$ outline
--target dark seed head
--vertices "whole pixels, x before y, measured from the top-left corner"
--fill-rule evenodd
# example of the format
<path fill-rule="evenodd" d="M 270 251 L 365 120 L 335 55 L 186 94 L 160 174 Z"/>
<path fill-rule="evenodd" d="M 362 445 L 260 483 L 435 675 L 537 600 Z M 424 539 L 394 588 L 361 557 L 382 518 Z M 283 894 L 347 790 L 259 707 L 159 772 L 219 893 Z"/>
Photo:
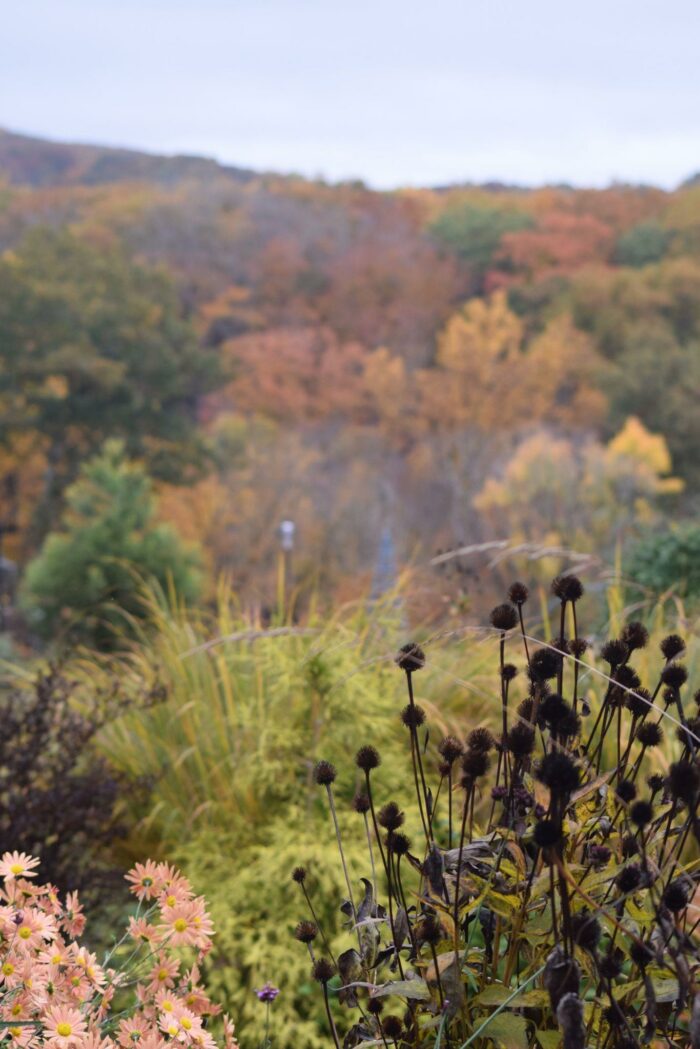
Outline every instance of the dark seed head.
<path fill-rule="evenodd" d="M 416 939 L 418 943 L 425 943 L 435 945 L 443 939 L 445 935 L 441 924 L 437 916 L 430 914 L 423 917 L 417 924 L 415 930 Z"/>
<path fill-rule="evenodd" d="M 621 974 L 624 957 L 622 952 L 619 948 L 615 948 L 611 951 L 609 951 L 599 960 L 599 968 L 600 974 L 604 979 L 611 980 L 615 979 Z"/>
<path fill-rule="evenodd" d="M 307 874 L 306 868 L 302 866 L 298 866 L 293 869 L 292 874 L 292 880 L 298 884 L 303 884 L 306 878 Z"/>
<path fill-rule="evenodd" d="M 664 891 L 662 899 L 665 905 L 671 913 L 677 913 L 685 909 L 688 903 L 688 899 L 689 895 L 687 887 L 682 880 L 676 879 L 669 884 Z"/>
<path fill-rule="evenodd" d="M 539 707 L 538 716 L 542 722 L 552 728 L 556 728 L 559 721 L 571 711 L 570 705 L 557 693 L 551 693 L 542 700 Z"/>
<path fill-rule="evenodd" d="M 391 849 L 396 856 L 405 856 L 410 851 L 411 843 L 409 838 L 404 834 L 399 832 L 390 834 L 391 842 Z"/>
<path fill-rule="evenodd" d="M 581 948 L 590 952 L 594 952 L 600 940 L 601 934 L 601 927 L 600 922 L 596 915 L 590 912 L 586 907 L 574 915 L 571 920 L 574 942 L 578 944 Z"/>
<path fill-rule="evenodd" d="M 363 791 L 357 791 L 353 799 L 353 810 L 359 814 L 365 814 L 370 810 L 371 806 L 369 796 Z"/>
<path fill-rule="evenodd" d="M 318 934 L 318 928 L 314 922 L 310 921 L 301 921 L 296 926 L 294 934 L 295 938 L 299 941 L 307 944 L 313 942 L 316 938 Z"/>
<path fill-rule="evenodd" d="M 426 719 L 426 714 L 424 709 L 418 705 L 409 703 L 403 709 L 401 713 L 401 720 L 406 727 L 416 729 L 423 725 Z"/>
<path fill-rule="evenodd" d="M 686 646 L 685 641 L 678 634 L 670 634 L 661 641 L 660 648 L 663 655 L 667 661 L 673 660 L 685 650 Z"/>
<path fill-rule="evenodd" d="M 369 772 L 377 768 L 381 763 L 381 759 L 379 753 L 375 747 L 370 745 L 364 745 L 358 751 L 356 755 L 356 764 L 362 771 Z"/>
<path fill-rule="evenodd" d="M 390 1039 L 395 1041 L 399 1039 L 403 1032 L 403 1025 L 402 1020 L 397 1016 L 392 1014 L 385 1017 L 382 1022 L 383 1031 L 386 1039 Z"/>
<path fill-rule="evenodd" d="M 648 689 L 641 687 L 637 687 L 634 691 L 626 694 L 624 701 L 627 707 L 635 717 L 641 717 L 646 716 L 650 709 L 652 697 Z"/>
<path fill-rule="evenodd" d="M 470 749 L 463 754 L 461 761 L 462 769 L 465 776 L 472 780 L 474 780 L 486 774 L 490 766 L 490 760 L 487 752 Z"/>
<path fill-rule="evenodd" d="M 312 973 L 313 978 L 320 983 L 325 985 L 332 979 L 335 974 L 335 967 L 327 958 L 320 958 L 313 964 Z"/>
<path fill-rule="evenodd" d="M 495 607 L 490 614 L 490 622 L 493 627 L 503 632 L 513 629 L 518 623 L 518 616 L 516 611 L 512 604 L 505 603 Z"/>
<path fill-rule="evenodd" d="M 569 641 L 569 649 L 571 654 L 577 659 L 581 659 L 589 647 L 588 641 L 583 638 L 574 638 Z"/>
<path fill-rule="evenodd" d="M 642 622 L 636 621 L 632 621 L 625 626 L 621 634 L 621 638 L 627 645 L 630 651 L 641 649 L 647 645 L 649 638 L 648 631 Z"/>
<path fill-rule="evenodd" d="M 665 666 L 661 674 L 661 681 L 668 687 L 676 691 L 683 687 L 688 678 L 687 668 L 682 664 L 673 662 Z"/>
<path fill-rule="evenodd" d="M 508 594 L 510 601 L 517 606 L 523 605 L 527 600 L 529 596 L 529 591 L 526 585 L 521 582 L 516 581 L 510 586 Z"/>
<path fill-rule="evenodd" d="M 631 960 L 642 970 L 654 960 L 654 954 L 650 947 L 645 943 L 641 941 L 633 941 L 630 945 L 629 951 Z"/>
<path fill-rule="evenodd" d="M 634 782 L 630 779 L 622 779 L 617 785 L 615 793 L 620 800 L 626 803 L 633 801 L 636 796 L 637 791 Z"/>
<path fill-rule="evenodd" d="M 546 849 L 554 846 L 561 840 L 561 829 L 559 824 L 552 820 L 545 819 L 538 821 L 535 825 L 533 835 L 534 841 L 540 849 Z"/>
<path fill-rule="evenodd" d="M 315 780 L 318 785 L 330 785 L 336 780 L 336 768 L 328 761 L 322 760 L 317 763 L 315 770 Z"/>
<path fill-rule="evenodd" d="M 612 639 L 606 642 L 601 649 L 601 657 L 606 662 L 614 669 L 624 662 L 628 657 L 629 653 L 629 649 L 625 641 Z"/>
<path fill-rule="evenodd" d="M 426 661 L 424 652 L 420 646 L 414 642 L 409 642 L 401 647 L 395 658 L 395 661 L 399 668 L 408 673 L 414 672 L 424 667 Z"/>
<path fill-rule="evenodd" d="M 396 802 L 390 801 L 381 808 L 378 814 L 378 822 L 381 826 L 390 831 L 396 831 L 404 824 L 404 815 Z"/>
<path fill-rule="evenodd" d="M 587 847 L 586 855 L 588 859 L 596 868 L 600 868 L 606 865 L 610 859 L 612 852 L 608 846 L 596 844 L 592 844 Z"/>
<path fill-rule="evenodd" d="M 508 683 L 515 679 L 518 673 L 517 667 L 511 663 L 505 663 L 501 670 L 501 677 L 504 682 Z"/>
<path fill-rule="evenodd" d="M 535 745 L 535 733 L 533 728 L 529 725 L 519 722 L 510 729 L 507 738 L 507 749 L 512 753 L 514 757 L 519 759 L 527 757 L 533 752 Z"/>
<path fill-rule="evenodd" d="M 563 602 L 570 602 L 575 603 L 583 596 L 584 588 L 579 578 L 573 575 L 557 576 L 552 582 L 551 587 L 552 593 Z"/>
<path fill-rule="evenodd" d="M 666 781 L 666 785 L 671 796 L 688 804 L 692 803 L 697 794 L 700 783 L 700 773 L 696 764 L 686 760 L 671 764 Z"/>
<path fill-rule="evenodd" d="M 562 657 L 560 653 L 549 648 L 539 648 L 531 657 L 529 673 L 533 681 L 544 681 L 552 679 L 556 677 L 562 664 Z"/>
<path fill-rule="evenodd" d="M 367 1006 L 367 1011 L 372 1015 L 379 1016 L 383 1010 L 384 1006 L 383 998 L 374 997 L 369 999 Z"/>
<path fill-rule="evenodd" d="M 484 727 L 477 727 L 470 732 L 467 738 L 467 746 L 476 751 L 490 752 L 494 747 L 495 741 L 493 735 L 489 729 Z"/>
<path fill-rule="evenodd" d="M 438 745 L 438 751 L 448 765 L 453 764 L 462 754 L 464 749 L 462 744 L 459 740 L 452 736 L 446 736 Z"/>
<path fill-rule="evenodd" d="M 637 863 L 622 867 L 615 880 L 615 884 L 622 895 L 626 895 L 635 891 L 640 885 L 642 878 L 641 869 Z"/>
<path fill-rule="evenodd" d="M 656 773 L 649 776 L 647 780 L 647 783 L 652 793 L 657 793 L 663 789 L 664 785 L 664 777 L 660 774 Z"/>
<path fill-rule="evenodd" d="M 641 830 L 653 820 L 653 809 L 651 804 L 648 800 L 639 799 L 631 807 L 629 815 L 632 822 Z"/>
<path fill-rule="evenodd" d="M 570 709 L 558 722 L 556 728 L 556 733 L 559 739 L 570 739 L 578 736 L 581 730 L 581 718 Z"/>
<path fill-rule="evenodd" d="M 544 757 L 537 768 L 536 777 L 549 788 L 552 795 L 560 797 L 566 797 L 575 791 L 579 785 L 580 777 L 580 770 L 571 758 L 564 753 L 553 751 Z"/>

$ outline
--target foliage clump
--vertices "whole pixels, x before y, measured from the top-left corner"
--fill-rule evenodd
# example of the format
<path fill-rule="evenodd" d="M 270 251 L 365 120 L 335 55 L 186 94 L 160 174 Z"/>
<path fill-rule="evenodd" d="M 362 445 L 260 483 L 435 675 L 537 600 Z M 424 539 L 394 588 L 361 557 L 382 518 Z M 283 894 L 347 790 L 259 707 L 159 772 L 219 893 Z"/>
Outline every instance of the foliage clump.
<path fill-rule="evenodd" d="M 697 1044 L 693 1033 L 700 1002 L 695 983 L 700 961 L 692 903 L 697 885 L 696 864 L 686 862 L 689 845 L 700 840 L 697 810 L 700 799 L 700 717 L 683 701 L 689 675 L 683 661 L 685 642 L 675 634 L 663 639 L 658 669 L 644 686 L 634 664 L 650 641 L 644 624 L 631 621 L 601 647 L 605 674 L 586 663 L 580 611 L 584 590 L 579 578 L 564 575 L 551 584 L 558 609 L 553 640 L 538 642 L 527 632 L 522 615 L 528 590 L 514 586 L 517 605 L 499 605 L 490 618 L 498 643 L 496 674 L 500 715 L 495 726 L 475 726 L 464 741 L 449 739 L 435 745 L 414 695 L 431 652 L 404 645 L 396 661 L 406 680 L 408 705 L 402 713 L 413 772 L 406 778 L 397 770 L 389 793 L 375 781 L 366 745 L 356 761 L 368 803 L 360 809 L 366 830 L 366 876 L 359 882 L 350 869 L 335 811 L 334 783 L 322 775 L 346 889 L 338 903 L 346 925 L 346 941 L 339 948 L 320 925 L 314 938 L 303 938 L 328 1019 L 328 1043 L 338 1047 L 496 1045 L 581 1047 L 596 1044 L 618 1049 L 662 1039 L 671 1046 Z M 316 921 L 320 901 L 311 878 L 298 879 L 300 916 Z M 676 739 L 676 756 L 665 775 L 657 772 L 654 754 L 663 737 L 662 727 Z M 594 669 L 605 685 L 599 707 L 593 714 L 584 698 L 584 679 Z M 522 649 L 519 668 L 505 654 L 516 645 Z M 406 661 L 406 651 L 421 651 L 421 661 Z M 419 814 L 410 827 L 403 806 Z"/>

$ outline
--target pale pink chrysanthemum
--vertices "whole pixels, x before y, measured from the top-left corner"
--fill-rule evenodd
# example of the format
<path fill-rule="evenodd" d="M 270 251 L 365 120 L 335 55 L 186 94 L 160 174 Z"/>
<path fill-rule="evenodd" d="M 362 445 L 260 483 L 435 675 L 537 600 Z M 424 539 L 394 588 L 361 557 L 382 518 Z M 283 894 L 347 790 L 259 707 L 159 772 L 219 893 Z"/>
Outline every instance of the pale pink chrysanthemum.
<path fill-rule="evenodd" d="M 179 973 L 180 965 L 176 958 L 168 958 L 166 954 L 161 953 L 158 958 L 156 965 L 150 970 L 148 988 L 155 994 L 159 988 L 172 988 Z"/>
<path fill-rule="evenodd" d="M 14 880 L 18 878 L 29 878 L 36 877 L 37 871 L 34 869 L 39 866 L 39 860 L 23 852 L 5 852 L 0 861 L 0 876 L 8 881 Z"/>
<path fill-rule="evenodd" d="M 68 935 L 74 938 L 80 936 L 84 930 L 86 921 L 77 893 L 68 893 L 66 897 L 65 909 L 60 923 Z"/>
<path fill-rule="evenodd" d="M 145 864 L 137 863 L 125 876 L 130 885 L 130 890 L 140 900 L 147 900 L 154 899 L 163 889 L 163 879 L 159 871 L 162 865 L 149 860 Z"/>
<path fill-rule="evenodd" d="M 160 935 L 156 927 L 151 924 L 144 918 L 134 918 L 132 915 L 129 919 L 129 924 L 128 931 L 131 938 L 138 941 L 153 944 L 160 940 Z"/>
<path fill-rule="evenodd" d="M 71 1049 L 80 1044 L 87 1031 L 87 1025 L 81 1012 L 77 1009 L 66 1006 L 56 1006 L 47 1010 L 44 1019 L 44 1032 L 47 1038 L 47 1044 L 55 1049 Z"/>
<path fill-rule="evenodd" d="M 235 1036 L 235 1025 L 228 1014 L 224 1012 L 223 1019 L 224 1043 L 225 1049 L 240 1049 L 239 1044 Z"/>
<path fill-rule="evenodd" d="M 211 945 L 210 937 L 213 933 L 213 924 L 205 909 L 204 900 L 200 897 L 194 900 L 180 904 L 169 910 L 163 923 L 160 927 L 164 932 L 167 944 L 172 947 L 189 946 L 197 947 L 203 950 L 208 949 Z"/>
<path fill-rule="evenodd" d="M 134 1046 L 141 1043 L 143 1038 L 148 1030 L 148 1025 L 143 1017 L 135 1016 L 121 1021 L 117 1030 L 117 1043 L 125 1049 L 130 1049 Z"/>
<path fill-rule="evenodd" d="M 24 952 L 28 952 L 43 946 L 45 941 L 51 940 L 56 934 L 56 927 L 54 918 L 33 907 L 27 907 L 16 916 L 15 923 L 15 931 L 11 941 L 14 948 Z"/>

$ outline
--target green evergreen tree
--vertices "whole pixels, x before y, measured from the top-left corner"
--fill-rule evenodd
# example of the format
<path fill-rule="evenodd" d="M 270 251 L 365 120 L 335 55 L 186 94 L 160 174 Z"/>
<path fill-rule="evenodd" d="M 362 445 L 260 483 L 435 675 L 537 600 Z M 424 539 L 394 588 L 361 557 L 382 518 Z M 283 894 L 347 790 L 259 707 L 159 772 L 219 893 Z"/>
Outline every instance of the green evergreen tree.
<path fill-rule="evenodd" d="M 113 438 L 105 443 L 102 452 L 82 467 L 77 481 L 66 490 L 66 506 L 59 530 L 49 534 L 36 558 L 28 565 L 21 591 L 21 602 L 37 632 L 49 639 L 62 631 L 102 649 L 113 646 L 116 626 L 122 634 L 130 616 L 142 616 L 139 595 L 140 578 L 153 578 L 166 588 L 172 585 L 179 596 L 189 600 L 196 597 L 200 582 L 199 557 L 196 547 L 185 544 L 172 525 L 158 522 L 155 517 L 156 505 L 152 482 L 143 465 L 127 458 L 124 442 Z"/>

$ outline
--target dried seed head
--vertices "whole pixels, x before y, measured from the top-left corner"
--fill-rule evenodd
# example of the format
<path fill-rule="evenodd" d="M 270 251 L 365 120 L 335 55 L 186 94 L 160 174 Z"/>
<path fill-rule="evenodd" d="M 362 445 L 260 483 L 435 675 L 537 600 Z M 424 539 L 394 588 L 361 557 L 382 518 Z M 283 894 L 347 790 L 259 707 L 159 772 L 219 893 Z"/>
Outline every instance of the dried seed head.
<path fill-rule="evenodd" d="M 622 779 L 617 785 L 615 793 L 619 799 L 625 803 L 633 801 L 636 796 L 637 791 L 634 782 L 630 779 Z"/>
<path fill-rule="evenodd" d="M 576 603 L 583 596 L 584 590 L 583 585 L 578 577 L 573 575 L 556 576 L 552 582 L 551 587 L 552 593 L 563 602 L 567 602 Z"/>
<path fill-rule="evenodd" d="M 293 869 L 291 877 L 292 877 L 292 880 L 298 884 L 303 884 L 307 876 L 307 870 L 302 866 L 298 866 Z"/>
<path fill-rule="evenodd" d="M 685 651 L 686 645 L 684 640 L 678 634 L 670 634 L 661 641 L 660 648 L 663 655 L 667 661 L 672 660 Z"/>
<path fill-rule="evenodd" d="M 517 667 L 511 663 L 505 663 L 501 669 L 501 677 L 504 682 L 508 683 L 515 679 L 518 673 Z"/>
<path fill-rule="evenodd" d="M 509 603 L 505 603 L 495 607 L 491 612 L 489 618 L 491 625 L 502 632 L 508 631 L 514 628 L 518 623 L 518 616 L 515 608 Z"/>
<path fill-rule="evenodd" d="M 318 785 L 330 785 L 335 781 L 337 773 L 335 767 L 328 761 L 323 760 L 318 762 L 315 768 L 315 780 Z"/>
<path fill-rule="evenodd" d="M 370 799 L 366 792 L 362 791 L 357 791 L 353 799 L 353 810 L 359 814 L 365 814 L 370 810 L 371 806 Z"/>
<path fill-rule="evenodd" d="M 565 797 L 571 794 L 578 788 L 580 780 L 580 770 L 571 758 L 566 754 L 554 751 L 546 755 L 539 764 L 536 773 L 537 779 L 550 789 L 551 795 L 559 797 Z"/>
<path fill-rule="evenodd" d="M 314 941 L 318 934 L 318 927 L 313 921 L 302 921 L 297 924 L 294 935 L 297 940 L 303 943 L 308 944 Z"/>
<path fill-rule="evenodd" d="M 536 844 L 540 849 L 547 849 L 556 845 L 561 839 L 562 835 L 560 826 L 557 822 L 548 819 L 544 819 L 537 822 L 534 828 L 533 837 Z"/>
<path fill-rule="evenodd" d="M 386 1038 L 396 1041 L 400 1038 L 403 1032 L 403 1025 L 402 1020 L 397 1016 L 392 1014 L 385 1017 L 382 1022 L 383 1031 Z"/>
<path fill-rule="evenodd" d="M 495 740 L 490 730 L 484 727 L 477 727 L 470 732 L 467 738 L 467 744 L 472 750 L 486 752 L 491 751 L 495 745 Z"/>
<path fill-rule="evenodd" d="M 664 891 L 662 899 L 668 910 L 675 914 L 684 910 L 688 903 L 689 894 L 687 887 L 681 879 L 676 879 L 669 884 Z"/>
<path fill-rule="evenodd" d="M 401 647 L 395 658 L 395 661 L 399 668 L 408 673 L 412 673 L 424 667 L 426 660 L 424 651 L 416 642 L 409 642 Z"/>
<path fill-rule="evenodd" d="M 587 847 L 586 854 L 587 858 L 595 868 L 601 868 L 605 866 L 611 858 L 612 852 L 608 846 L 596 844 L 591 844 Z"/>
<path fill-rule="evenodd" d="M 687 668 L 682 664 L 673 662 L 665 666 L 661 674 L 661 679 L 664 685 L 676 691 L 680 689 L 686 682 L 688 678 Z"/>
<path fill-rule="evenodd" d="M 377 818 L 380 825 L 390 831 L 396 831 L 404 824 L 404 815 L 396 802 L 390 801 L 383 806 L 380 810 Z"/>
<path fill-rule="evenodd" d="M 556 726 L 556 733 L 559 739 L 570 739 L 579 735 L 581 730 L 581 717 L 572 710 L 569 710 L 558 722 Z"/>
<path fill-rule="evenodd" d="M 512 603 L 517 606 L 521 606 L 526 602 L 529 596 L 529 591 L 526 585 L 521 582 L 517 581 L 510 586 L 508 593 L 509 598 Z"/>
<path fill-rule="evenodd" d="M 514 757 L 519 759 L 527 757 L 533 752 L 535 745 L 535 733 L 533 728 L 521 722 L 513 726 L 508 733 L 507 740 L 507 749 L 512 753 Z"/>
<path fill-rule="evenodd" d="M 574 638 L 569 641 L 569 649 L 571 654 L 577 659 L 581 659 L 589 647 L 589 644 L 587 640 L 583 638 Z"/>
<path fill-rule="evenodd" d="M 648 644 L 649 634 L 644 624 L 638 621 L 632 621 L 626 625 L 621 633 L 621 638 L 627 645 L 630 651 L 642 649 Z"/>
<path fill-rule="evenodd" d="M 364 745 L 358 750 L 355 760 L 357 767 L 366 772 L 369 772 L 377 768 L 381 763 L 381 759 L 379 753 L 375 747 L 370 745 Z"/>
<path fill-rule="evenodd" d="M 379 1016 L 383 1010 L 384 1006 L 383 998 L 374 997 L 369 999 L 367 1006 L 367 1011 L 372 1015 Z"/>
<path fill-rule="evenodd" d="M 486 774 L 490 766 L 490 760 L 487 752 L 470 749 L 463 754 L 461 761 L 462 770 L 465 777 L 472 781 Z"/>
<path fill-rule="evenodd" d="M 593 953 L 596 949 L 601 937 L 601 926 L 598 917 L 587 908 L 583 908 L 580 912 L 573 915 L 571 920 L 573 937 L 574 941 L 583 949 Z"/>
<path fill-rule="evenodd" d="M 552 728 L 556 728 L 559 721 L 571 711 L 570 705 L 557 693 L 551 693 L 544 698 L 540 704 L 538 712 L 538 720 Z"/>
<path fill-rule="evenodd" d="M 654 747 L 659 745 L 663 739 L 663 732 L 660 726 L 656 723 L 647 721 L 642 723 L 636 730 L 635 737 L 642 746 L 649 747 Z"/>
<path fill-rule="evenodd" d="M 418 705 L 409 703 L 403 709 L 401 713 L 401 720 L 406 727 L 416 729 L 423 725 L 426 719 L 426 714 L 424 709 Z"/>
<path fill-rule="evenodd" d="M 530 721 L 534 707 L 534 703 L 533 699 L 528 697 L 519 704 L 516 710 L 519 717 L 525 721 Z"/>
<path fill-rule="evenodd" d="M 652 792 L 653 793 L 657 793 L 663 789 L 664 785 L 664 777 L 660 774 L 656 773 L 649 776 L 647 780 L 647 784 Z"/>
<path fill-rule="evenodd" d="M 633 863 L 622 868 L 615 879 L 615 884 L 622 895 L 626 895 L 635 891 L 641 883 L 642 879 L 642 872 L 639 864 Z"/>
<path fill-rule="evenodd" d="M 629 654 L 629 649 L 626 643 L 621 640 L 611 639 L 604 644 L 601 649 L 601 658 L 610 665 L 612 669 L 616 668 L 628 658 Z"/>
<path fill-rule="evenodd" d="M 541 648 L 531 655 L 529 670 L 529 675 L 533 681 L 538 682 L 549 680 L 556 677 L 562 664 L 562 658 L 561 654 L 548 648 Z"/>
<path fill-rule="evenodd" d="M 318 958 L 314 964 L 312 970 L 313 979 L 324 985 L 328 983 L 333 977 L 336 971 L 335 967 L 327 958 Z"/>
<path fill-rule="evenodd" d="M 437 916 L 433 914 L 429 914 L 422 917 L 415 927 L 415 936 L 418 943 L 426 943 L 434 946 L 442 940 L 445 936 L 443 928 Z"/>
<path fill-rule="evenodd" d="M 448 765 L 453 764 L 462 754 L 464 749 L 462 744 L 459 740 L 452 736 L 446 736 L 438 745 L 438 751 Z"/>
<path fill-rule="evenodd" d="M 404 856 L 410 851 L 411 843 L 409 838 L 405 834 L 398 832 L 400 833 L 392 833 L 389 835 L 390 841 L 390 848 L 396 856 Z"/>
<path fill-rule="evenodd" d="M 645 827 L 653 820 L 653 809 L 651 803 L 643 798 L 635 802 L 631 807 L 629 815 L 632 822 L 641 830 Z"/>
<path fill-rule="evenodd" d="M 626 694 L 624 701 L 625 705 L 635 717 L 644 717 L 649 711 L 652 704 L 652 699 L 651 694 L 648 689 L 642 687 L 638 687 L 632 692 Z"/>
<path fill-rule="evenodd" d="M 630 945 L 629 952 L 631 960 L 642 970 L 654 960 L 654 953 L 647 944 L 641 941 L 633 941 Z"/>
<path fill-rule="evenodd" d="M 671 796 L 688 804 L 693 802 L 700 786 L 700 773 L 696 764 L 686 760 L 682 760 L 671 764 L 666 781 L 666 785 Z"/>

